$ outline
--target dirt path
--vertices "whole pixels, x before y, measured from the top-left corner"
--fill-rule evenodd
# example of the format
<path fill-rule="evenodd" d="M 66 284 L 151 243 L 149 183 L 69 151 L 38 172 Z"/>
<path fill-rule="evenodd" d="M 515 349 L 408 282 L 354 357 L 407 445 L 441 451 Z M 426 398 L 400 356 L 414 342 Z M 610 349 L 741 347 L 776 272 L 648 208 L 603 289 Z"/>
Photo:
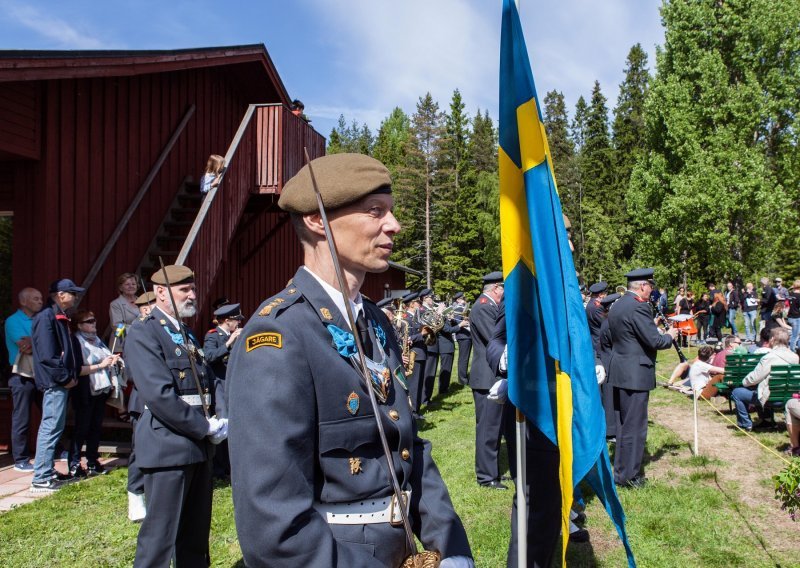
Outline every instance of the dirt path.
<path fill-rule="evenodd" d="M 737 434 L 734 428 L 711 408 L 706 401 L 698 400 L 699 454 L 717 460 L 708 465 L 708 469 L 716 471 L 717 481 L 709 479 L 708 483 L 717 483 L 722 490 L 746 506 L 742 508 L 748 526 L 752 525 L 750 530 L 769 555 L 786 566 L 787 558 L 796 558 L 800 523 L 793 523 L 775 500 L 770 478 L 784 467 L 784 462 L 748 436 Z M 693 422 L 693 410 L 691 399 L 663 401 L 662 397 L 656 397 L 650 404 L 649 416 L 652 421 L 672 431 L 688 445 L 685 451 L 688 457 L 694 437 Z M 647 475 L 658 478 L 665 474 L 656 462 L 648 465 Z M 670 398 L 685 398 L 685 394 L 669 391 Z M 728 404 L 719 399 L 712 399 L 712 403 L 718 407 Z"/>

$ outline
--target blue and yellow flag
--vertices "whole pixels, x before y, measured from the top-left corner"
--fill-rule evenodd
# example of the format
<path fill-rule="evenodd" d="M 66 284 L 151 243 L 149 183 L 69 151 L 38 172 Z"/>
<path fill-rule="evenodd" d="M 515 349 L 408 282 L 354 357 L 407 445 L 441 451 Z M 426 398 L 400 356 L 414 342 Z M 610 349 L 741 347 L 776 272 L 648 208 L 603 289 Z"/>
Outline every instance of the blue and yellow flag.
<path fill-rule="evenodd" d="M 499 147 L 501 233 L 508 346 L 508 375 L 509 399 L 559 448 L 562 497 L 562 534 L 567 535 L 574 487 L 585 478 L 604 504 L 616 527 L 626 549 L 630 566 L 636 565 L 625 534 L 625 517 L 616 493 L 605 440 L 605 419 L 596 378 L 593 349 L 557 190 L 548 144 L 518 12 L 514 0 L 504 0 L 501 38 Z M 568 539 L 563 538 L 563 557 Z"/>

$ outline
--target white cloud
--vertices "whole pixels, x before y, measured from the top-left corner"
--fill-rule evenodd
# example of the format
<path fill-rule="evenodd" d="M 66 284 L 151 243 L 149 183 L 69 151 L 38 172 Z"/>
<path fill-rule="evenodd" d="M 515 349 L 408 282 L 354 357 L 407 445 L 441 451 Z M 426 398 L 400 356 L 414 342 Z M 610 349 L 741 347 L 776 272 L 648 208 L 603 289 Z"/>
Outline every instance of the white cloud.
<path fill-rule="evenodd" d="M 86 30 L 80 30 L 67 21 L 50 15 L 45 10 L 12 2 L 3 2 L 2 5 L 6 20 L 6 24 L 16 24 L 32 31 L 40 36 L 54 47 L 61 49 L 108 49 L 110 44 L 88 34 Z"/>

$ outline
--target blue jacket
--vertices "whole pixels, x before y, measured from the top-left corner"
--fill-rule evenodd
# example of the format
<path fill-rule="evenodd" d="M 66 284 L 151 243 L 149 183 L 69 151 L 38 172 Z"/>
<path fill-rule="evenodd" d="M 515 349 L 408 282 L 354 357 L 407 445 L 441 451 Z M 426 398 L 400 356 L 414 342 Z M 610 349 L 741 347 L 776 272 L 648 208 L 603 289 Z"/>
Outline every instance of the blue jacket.
<path fill-rule="evenodd" d="M 69 327 L 69 319 L 57 305 L 54 304 L 43 309 L 33 317 L 31 334 L 33 351 L 35 382 L 38 389 L 42 391 L 57 386 L 63 386 L 78 377 L 82 363 L 82 356 L 80 348 L 77 344 Z"/>

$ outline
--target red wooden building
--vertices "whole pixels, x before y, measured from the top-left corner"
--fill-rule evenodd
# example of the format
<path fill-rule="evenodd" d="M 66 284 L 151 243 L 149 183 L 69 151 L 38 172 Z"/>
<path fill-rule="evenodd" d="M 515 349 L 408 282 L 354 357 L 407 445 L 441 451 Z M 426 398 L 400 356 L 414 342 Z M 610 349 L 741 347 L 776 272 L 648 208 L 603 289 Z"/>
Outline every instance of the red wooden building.
<path fill-rule="evenodd" d="M 147 280 L 161 256 L 167 264 L 179 259 L 196 271 L 200 314 L 193 323 L 200 333 L 207 328 L 212 301 L 223 296 L 242 303 L 244 313 L 251 313 L 262 300 L 282 289 L 301 261 L 300 251 L 287 216 L 277 208 L 277 197 L 285 181 L 302 166 L 304 146 L 313 158 L 324 154 L 325 140 L 309 124 L 289 111 L 290 97 L 263 45 L 160 51 L 74 51 L 58 52 L 0 51 L 0 211 L 13 216 L 13 266 L 0 268 L 11 273 L 14 293 L 27 285 L 45 291 L 54 279 L 67 276 L 88 289 L 81 305 L 96 312 L 102 330 L 108 322 L 108 303 L 116 297 L 115 278 L 123 272 L 138 272 Z M 197 187 L 209 154 L 225 154 L 228 167 L 219 190 L 203 198 Z M 394 269 L 368 279 L 364 291 L 373 298 L 382 298 L 385 290 L 404 288 L 403 272 Z M 0 420 L 0 446 L 3 442 L 7 415 Z"/>

